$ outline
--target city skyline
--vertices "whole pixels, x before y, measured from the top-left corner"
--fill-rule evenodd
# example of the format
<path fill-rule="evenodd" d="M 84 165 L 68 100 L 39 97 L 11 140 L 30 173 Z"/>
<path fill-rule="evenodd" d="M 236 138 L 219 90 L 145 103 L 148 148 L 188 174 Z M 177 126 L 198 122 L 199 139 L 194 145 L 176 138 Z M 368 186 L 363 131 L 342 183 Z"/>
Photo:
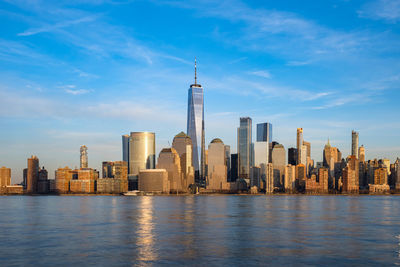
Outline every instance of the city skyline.
<path fill-rule="evenodd" d="M 351 129 L 360 133 L 359 145 L 365 145 L 366 159 L 388 158 L 393 162 L 400 152 L 398 109 L 396 101 L 399 97 L 399 63 L 396 45 L 400 39 L 398 26 L 399 16 L 395 5 L 388 8 L 390 1 L 342 2 L 317 3 L 319 15 L 314 15 L 311 7 L 300 8 L 299 3 L 291 1 L 266 5 L 233 1 L 215 5 L 201 1 L 193 5 L 144 2 L 140 3 L 88 3 L 84 4 L 46 3 L 39 4 L 18 1 L 0 3 L 2 24 L 10 26 L 0 31 L 0 115 L 3 129 L 0 134 L 0 164 L 12 168 L 13 183 L 20 182 L 27 158 L 36 154 L 52 178 L 57 167 L 79 166 L 79 146 L 86 145 L 89 150 L 89 166 L 100 170 L 102 161 L 121 160 L 121 135 L 133 131 L 148 131 L 156 133 L 156 155 L 172 141 L 172 136 L 186 129 L 187 88 L 193 78 L 192 61 L 197 56 L 202 84 L 206 90 L 205 96 L 206 146 L 215 138 L 219 138 L 236 153 L 236 131 L 240 117 L 251 117 L 253 122 L 252 132 L 256 133 L 255 124 L 269 122 L 274 126 L 273 138 L 287 148 L 296 147 L 296 128 L 304 128 L 304 139 L 311 143 L 311 156 L 317 162 L 322 160 L 322 152 L 327 139 L 345 155 L 351 155 Z M 145 19 L 146 12 L 161 13 L 172 19 L 161 26 L 159 19 L 153 22 Z M 188 25 L 177 26 L 183 18 Z M 131 13 L 138 16 L 133 19 L 126 17 Z M 337 21 L 339 17 L 344 18 L 348 23 Z M 392 10 L 392 15 L 379 10 Z M 297 49 L 292 43 L 300 44 Z M 205 27 L 192 27 L 201 24 Z"/>

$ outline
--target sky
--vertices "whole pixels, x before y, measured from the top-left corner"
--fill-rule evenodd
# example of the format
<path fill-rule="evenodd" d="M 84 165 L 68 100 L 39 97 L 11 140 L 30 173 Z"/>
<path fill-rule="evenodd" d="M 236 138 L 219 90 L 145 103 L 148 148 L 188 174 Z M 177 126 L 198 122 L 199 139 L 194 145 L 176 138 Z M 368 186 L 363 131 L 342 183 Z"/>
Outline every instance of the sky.
<path fill-rule="evenodd" d="M 253 141 L 257 123 L 268 122 L 273 123 L 273 139 L 288 148 L 296 146 L 296 128 L 303 127 L 305 140 L 311 142 L 311 156 L 317 162 L 322 160 L 322 150 L 328 139 L 346 155 L 350 153 L 352 129 L 359 131 L 359 143 L 365 146 L 367 159 L 388 158 L 393 162 L 400 154 L 400 0 L 250 1 L 228 0 L 221 1 L 197 0 L 176 1 L 170 0 L 105 1 L 101 0 L 35 1 L 6 0 L 0 3 L 0 165 L 12 168 L 12 183 L 20 182 L 29 156 L 36 155 L 49 172 L 49 178 L 54 178 L 55 169 L 66 166 L 79 167 L 79 149 L 82 144 L 88 146 L 89 166 L 100 170 L 102 161 L 121 160 L 121 135 L 134 131 L 151 131 L 156 133 L 156 153 L 170 145 L 175 134 L 186 130 L 188 88 L 194 81 L 194 58 L 197 58 L 198 81 L 204 88 L 206 145 L 217 136 L 236 153 L 237 129 L 240 117 L 249 116 L 253 121 Z"/>

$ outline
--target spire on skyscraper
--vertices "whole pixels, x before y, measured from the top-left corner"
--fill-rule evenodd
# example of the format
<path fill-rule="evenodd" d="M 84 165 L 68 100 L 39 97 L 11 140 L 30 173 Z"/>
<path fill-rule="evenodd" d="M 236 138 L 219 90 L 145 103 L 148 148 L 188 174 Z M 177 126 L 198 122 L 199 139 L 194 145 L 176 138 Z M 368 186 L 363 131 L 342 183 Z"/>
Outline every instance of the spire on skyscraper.
<path fill-rule="evenodd" d="M 195 83 L 193 84 L 197 85 L 197 61 L 195 56 Z"/>

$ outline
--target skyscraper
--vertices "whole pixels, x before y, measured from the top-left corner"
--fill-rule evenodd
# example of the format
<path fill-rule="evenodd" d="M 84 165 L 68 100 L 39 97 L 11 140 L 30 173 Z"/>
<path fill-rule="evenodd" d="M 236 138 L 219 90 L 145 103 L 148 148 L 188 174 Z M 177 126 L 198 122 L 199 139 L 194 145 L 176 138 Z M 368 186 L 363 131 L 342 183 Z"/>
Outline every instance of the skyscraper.
<path fill-rule="evenodd" d="M 264 141 L 270 143 L 272 142 L 272 124 L 270 123 L 261 123 L 257 124 L 257 134 L 256 141 L 259 142 Z"/>
<path fill-rule="evenodd" d="M 0 169 L 0 191 L 1 193 L 2 189 L 11 184 L 11 170 L 10 168 L 2 167 Z"/>
<path fill-rule="evenodd" d="M 230 147 L 229 145 L 225 145 L 225 160 L 227 168 L 227 181 L 230 181 L 231 171 L 231 156 Z"/>
<path fill-rule="evenodd" d="M 129 140 L 130 136 L 128 135 L 122 135 L 122 161 L 129 162 Z M 129 168 L 128 169 L 129 171 Z"/>
<path fill-rule="evenodd" d="M 187 190 L 184 187 L 182 176 L 182 172 L 180 158 L 178 152 L 173 148 L 165 148 L 161 150 L 159 155 L 157 165 L 157 169 L 163 169 L 167 170 L 168 174 L 168 180 L 170 184 L 170 191 L 173 193 L 183 192 Z"/>
<path fill-rule="evenodd" d="M 87 147 L 84 145 L 80 147 L 80 168 L 88 168 L 88 160 Z"/>
<path fill-rule="evenodd" d="M 37 192 L 37 188 L 39 171 L 39 159 L 35 156 L 31 156 L 31 158 L 28 158 L 27 179 L 26 177 L 27 186 L 26 188 L 28 193 L 35 193 Z"/>
<path fill-rule="evenodd" d="M 238 154 L 238 158 L 239 178 L 248 179 L 250 172 L 251 155 L 252 149 L 251 151 L 252 135 L 252 122 L 251 118 L 247 117 L 241 117 L 240 120 L 240 126 L 238 129 L 237 148 Z"/>
<path fill-rule="evenodd" d="M 360 146 L 358 152 L 360 153 L 358 154 L 360 162 L 364 162 L 365 160 L 365 148 L 362 144 L 361 148 Z"/>
<path fill-rule="evenodd" d="M 211 141 L 208 147 L 208 174 L 206 186 L 207 189 L 216 190 L 220 190 L 227 189 L 227 169 L 225 155 L 225 146 L 221 139 L 216 138 Z"/>
<path fill-rule="evenodd" d="M 276 144 L 278 145 L 275 145 L 272 151 L 272 162 L 273 166 L 274 184 L 275 187 L 281 187 L 283 184 L 283 177 L 285 169 L 286 163 L 286 154 L 284 146 L 280 144 Z"/>
<path fill-rule="evenodd" d="M 259 166 L 260 163 L 263 163 L 267 164 L 267 163 L 271 162 L 272 144 L 272 124 L 268 123 L 261 123 L 257 124 L 257 132 L 256 141 L 254 144 L 254 158 L 252 162 L 253 164 L 251 165 Z M 266 162 L 264 162 L 264 156 L 265 154 L 266 156 Z M 260 161 L 260 156 L 263 158 L 261 162 Z M 264 150 L 264 146 L 266 151 L 260 151 L 260 150 Z"/>
<path fill-rule="evenodd" d="M 231 154 L 231 170 L 230 177 L 229 181 L 231 182 L 235 182 L 237 180 L 238 176 L 238 155 L 237 153 L 235 154 Z"/>
<path fill-rule="evenodd" d="M 297 149 L 295 148 L 289 148 L 288 151 L 288 164 L 293 165 L 295 166 L 297 162 Z"/>
<path fill-rule="evenodd" d="M 191 138 L 193 147 L 193 165 L 195 172 L 196 183 L 204 184 L 205 166 L 205 149 L 204 116 L 204 92 L 202 86 L 199 84 L 197 84 L 197 70 L 196 59 L 195 61 L 195 80 L 194 84 L 190 85 L 188 93 L 188 101 L 187 124 L 187 135 Z"/>
<path fill-rule="evenodd" d="M 345 192 L 359 193 L 359 160 L 353 155 L 352 155 L 348 157 L 348 160 L 347 165 L 343 170 L 343 178 L 342 176 L 343 181 L 343 185 L 342 190 Z"/>
<path fill-rule="evenodd" d="M 128 175 L 129 183 L 129 190 L 133 190 L 137 188 L 137 181 L 140 170 L 145 169 L 155 169 L 155 133 L 149 132 L 131 132 L 129 140 L 129 171 Z"/>
<path fill-rule="evenodd" d="M 352 133 L 352 140 L 351 155 L 355 156 L 358 159 L 359 158 L 358 153 L 359 134 L 359 133 L 353 130 Z"/>
<path fill-rule="evenodd" d="M 190 186 L 194 184 L 194 174 L 192 156 L 193 155 L 192 148 L 192 142 L 189 136 L 184 133 L 185 132 L 181 132 L 175 136 L 173 140 L 172 146 L 178 154 L 180 159 L 181 171 L 183 176 L 183 187 L 186 191 Z"/>
<path fill-rule="evenodd" d="M 300 164 L 302 162 L 301 157 L 302 153 L 303 139 L 303 128 L 297 128 L 297 159 L 297 164 Z"/>
<path fill-rule="evenodd" d="M 269 146 L 268 142 L 262 141 L 258 141 L 254 143 L 254 166 L 260 167 L 261 164 L 266 164 L 270 162 L 269 159 Z"/>
<path fill-rule="evenodd" d="M 306 146 L 306 157 L 311 157 L 311 143 L 309 142 L 307 142 L 303 140 L 303 145 Z"/>

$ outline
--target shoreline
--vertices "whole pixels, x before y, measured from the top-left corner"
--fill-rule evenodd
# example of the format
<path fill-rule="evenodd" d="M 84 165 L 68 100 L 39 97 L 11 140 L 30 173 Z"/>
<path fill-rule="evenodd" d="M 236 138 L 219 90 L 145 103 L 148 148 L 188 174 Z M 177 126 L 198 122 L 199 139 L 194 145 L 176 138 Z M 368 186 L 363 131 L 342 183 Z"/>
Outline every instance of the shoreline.
<path fill-rule="evenodd" d="M 71 194 L 0 194 L 0 196 L 72 196 L 70 197 L 79 196 L 88 196 L 92 197 L 101 196 L 118 196 L 125 197 L 158 196 L 169 196 L 173 197 L 192 196 L 305 196 L 303 197 L 312 196 L 400 196 L 400 191 L 395 193 L 383 193 L 361 194 L 353 194 L 349 193 L 341 194 L 334 194 L 320 193 L 322 194 L 314 193 L 296 193 L 298 194 L 282 193 L 269 194 L 261 193 L 254 194 L 238 193 L 211 193 L 189 194 L 184 193 L 180 194 L 169 194 L 151 193 L 147 193 L 149 194 L 144 193 L 136 195 L 112 194 L 87 194 L 83 193 Z"/>

